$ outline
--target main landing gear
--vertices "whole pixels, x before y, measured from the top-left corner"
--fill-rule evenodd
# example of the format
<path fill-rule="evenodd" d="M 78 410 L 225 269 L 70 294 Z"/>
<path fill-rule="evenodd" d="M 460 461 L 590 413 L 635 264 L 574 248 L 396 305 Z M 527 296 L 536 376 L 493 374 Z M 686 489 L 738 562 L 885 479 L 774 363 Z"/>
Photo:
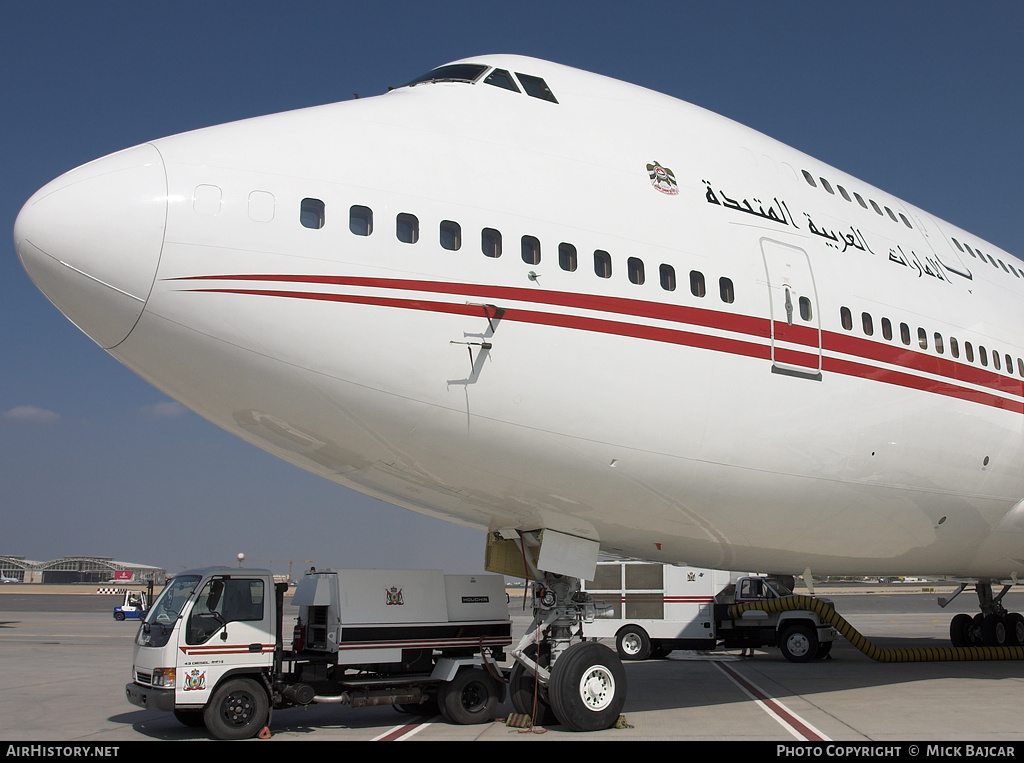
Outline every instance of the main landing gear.
<path fill-rule="evenodd" d="M 992 585 L 990 581 L 979 581 L 975 586 L 981 612 L 973 616 L 966 614 L 958 614 L 952 618 L 950 625 L 950 641 L 954 647 L 987 646 L 1024 646 L 1024 616 L 1018 613 L 1010 613 L 1002 606 L 1002 599 L 1010 589 L 1011 585 L 1005 585 L 996 597 L 992 593 Z M 960 593 L 967 588 L 967 584 L 961 584 L 950 598 L 939 598 L 940 606 L 945 607 Z"/>

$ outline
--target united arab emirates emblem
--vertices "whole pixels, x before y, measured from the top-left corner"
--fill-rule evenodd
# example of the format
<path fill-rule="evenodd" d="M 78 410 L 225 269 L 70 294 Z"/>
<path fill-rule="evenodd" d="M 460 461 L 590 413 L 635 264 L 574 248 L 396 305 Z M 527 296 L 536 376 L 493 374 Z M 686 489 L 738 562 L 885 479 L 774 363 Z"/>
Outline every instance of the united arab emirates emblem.
<path fill-rule="evenodd" d="M 671 169 L 661 166 L 657 161 L 646 165 L 652 185 L 656 190 L 669 195 L 674 195 L 678 194 L 678 186 L 674 174 Z"/>

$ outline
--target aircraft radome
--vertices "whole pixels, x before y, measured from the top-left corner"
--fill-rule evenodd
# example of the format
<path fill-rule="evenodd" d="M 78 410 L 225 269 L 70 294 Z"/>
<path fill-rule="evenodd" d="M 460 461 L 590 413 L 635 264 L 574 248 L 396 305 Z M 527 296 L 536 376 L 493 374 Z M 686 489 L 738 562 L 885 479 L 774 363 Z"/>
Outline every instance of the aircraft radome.
<path fill-rule="evenodd" d="M 602 553 L 725 569 L 877 575 L 942 573 L 976 581 L 981 613 L 951 627 L 954 643 L 1024 643 L 1024 617 L 1006 612 L 992 586 L 1024 574 L 1024 263 L 970 233 L 747 127 L 663 94 L 545 61 L 495 54 L 448 64 L 383 95 L 243 121 L 151 141 L 81 166 L 46 185 L 25 204 L 14 227 L 17 252 L 31 279 L 68 318 L 127 367 L 202 416 L 270 453 L 348 487 L 432 516 L 488 530 L 490 567 L 535 575 L 552 594 L 536 621 L 552 635 L 539 658 L 556 716 L 581 715 L 580 727 L 598 727 L 621 707 L 622 691 L 607 687 L 593 697 L 568 696 L 559 662 L 614 684 L 620 672 L 569 641 L 581 605 L 571 597 Z"/>

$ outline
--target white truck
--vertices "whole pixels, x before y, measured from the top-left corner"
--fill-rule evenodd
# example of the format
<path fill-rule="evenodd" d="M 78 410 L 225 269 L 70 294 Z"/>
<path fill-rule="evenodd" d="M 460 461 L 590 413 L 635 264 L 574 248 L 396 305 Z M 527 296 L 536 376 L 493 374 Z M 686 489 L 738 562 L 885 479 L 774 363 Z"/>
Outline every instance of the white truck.
<path fill-rule="evenodd" d="M 750 610 L 734 620 L 728 617 L 727 611 L 730 605 L 792 596 L 792 580 L 690 567 L 638 562 L 599 562 L 594 581 L 586 584 L 586 589 L 599 603 L 602 599 L 606 608 L 593 621 L 584 625 L 584 635 L 589 639 L 614 639 L 619 656 L 625 660 L 640 660 L 663 656 L 676 649 L 711 650 L 720 645 L 726 648 L 778 647 L 786 659 L 793 662 L 804 662 L 827 657 L 837 633 L 814 612 L 806 610 L 785 611 L 777 614 Z"/>
<path fill-rule="evenodd" d="M 270 570 L 213 567 L 182 572 L 171 579 L 148 612 L 135 639 L 132 681 L 125 686 L 128 702 L 147 709 L 170 711 L 185 725 L 204 726 L 215 738 L 238 739 L 269 732 L 272 709 L 326 702 L 359 706 L 394 704 L 411 711 L 441 712 L 451 723 L 488 722 L 504 696 L 504 678 L 497 666 L 511 642 L 511 626 L 503 577 L 495 575 L 445 575 L 438 571 L 380 570 L 309 571 L 298 583 L 291 604 L 298 607 L 298 620 L 285 642 L 283 611 L 287 584 L 275 582 Z"/>

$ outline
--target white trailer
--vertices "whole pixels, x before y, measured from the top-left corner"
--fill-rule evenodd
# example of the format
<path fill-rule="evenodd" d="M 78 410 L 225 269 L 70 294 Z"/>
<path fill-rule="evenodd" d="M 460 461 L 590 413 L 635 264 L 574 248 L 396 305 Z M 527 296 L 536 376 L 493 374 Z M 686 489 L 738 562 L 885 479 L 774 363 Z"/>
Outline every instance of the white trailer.
<path fill-rule="evenodd" d="M 593 621 L 584 624 L 584 636 L 589 639 L 614 639 L 620 657 L 628 661 L 664 656 L 675 649 L 712 650 L 719 646 L 727 648 L 779 647 L 788 661 L 801 662 L 825 658 L 829 653 L 837 632 L 816 614 L 807 610 L 788 611 L 775 614 L 750 610 L 737 619 L 728 618 L 727 609 L 733 604 L 792 596 L 792 582 L 778 578 L 699 568 L 630 561 L 599 562 L 594 581 L 586 583 L 586 590 L 602 607 Z"/>
<path fill-rule="evenodd" d="M 217 738 L 247 738 L 268 729 L 273 709 L 316 703 L 333 703 L 360 706 L 392 704 L 411 710 L 438 711 L 457 724 L 489 721 L 504 695 L 504 677 L 496 666 L 511 641 L 511 625 L 502 576 L 447 576 L 438 571 L 380 570 L 312 571 L 301 579 L 292 602 L 299 607 L 299 618 L 286 644 L 282 612 L 287 584 L 275 582 L 269 570 L 215 568 L 186 571 L 172 579 L 154 602 L 137 634 L 133 660 L 133 681 L 125 686 L 128 701 L 147 709 L 171 711 L 185 725 L 204 726 Z"/>

